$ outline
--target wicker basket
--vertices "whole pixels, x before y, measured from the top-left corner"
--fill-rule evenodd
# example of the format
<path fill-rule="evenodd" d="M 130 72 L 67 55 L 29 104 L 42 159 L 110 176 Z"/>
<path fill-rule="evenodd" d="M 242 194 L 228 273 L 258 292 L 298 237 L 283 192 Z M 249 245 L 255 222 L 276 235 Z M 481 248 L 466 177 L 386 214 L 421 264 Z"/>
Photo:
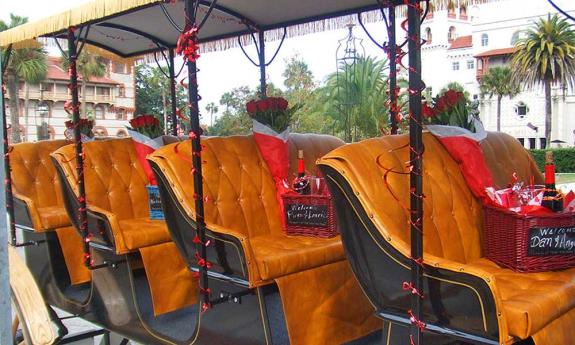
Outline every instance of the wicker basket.
<path fill-rule="evenodd" d="M 484 206 L 484 248 L 486 257 L 500 265 L 519 272 L 536 272 L 563 269 L 575 266 L 575 213 L 559 214 L 551 214 L 543 216 L 526 216 L 501 208 L 490 206 Z"/>
<path fill-rule="evenodd" d="M 331 238 L 338 235 L 335 218 L 333 202 L 330 195 L 309 195 L 283 194 L 282 199 L 284 208 L 285 226 L 286 234 L 290 236 L 302 236 L 326 238 Z"/>

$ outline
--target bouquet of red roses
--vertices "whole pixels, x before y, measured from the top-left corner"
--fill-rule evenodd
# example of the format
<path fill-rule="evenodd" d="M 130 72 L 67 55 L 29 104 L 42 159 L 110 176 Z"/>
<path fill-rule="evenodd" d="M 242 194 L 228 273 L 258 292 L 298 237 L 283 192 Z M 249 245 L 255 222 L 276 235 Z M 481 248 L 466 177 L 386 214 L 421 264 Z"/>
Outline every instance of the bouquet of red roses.
<path fill-rule="evenodd" d="M 93 121 L 88 119 L 83 118 L 79 121 L 78 125 L 80 129 L 80 133 L 86 137 L 89 138 L 93 138 L 94 134 L 93 134 L 92 130 L 94 123 Z M 65 122 L 65 126 L 67 129 L 67 138 L 69 135 L 71 140 L 73 137 L 74 124 L 73 121 L 69 120 Z"/>
<path fill-rule="evenodd" d="M 301 107 L 298 105 L 288 108 L 288 101 L 281 97 L 269 97 L 261 100 L 252 100 L 246 104 L 246 110 L 251 118 L 269 127 L 278 133 L 280 133 L 287 129 L 290 124 L 292 115 Z"/>
<path fill-rule="evenodd" d="M 140 115 L 130 120 L 130 127 L 128 127 L 128 132 L 133 141 L 139 160 L 146 174 L 151 185 L 156 185 L 157 183 L 154 175 L 149 164 L 146 159 L 146 156 L 163 146 L 163 131 L 159 119 L 152 115 Z"/>
<path fill-rule="evenodd" d="M 148 137 L 153 139 L 162 135 L 163 131 L 160 125 L 159 119 L 152 115 L 140 115 L 130 120 L 130 126 L 131 126 L 130 130 L 135 131 Z"/>
<path fill-rule="evenodd" d="M 435 97 L 431 103 L 423 102 L 422 105 L 422 114 L 426 123 L 434 125 L 444 125 L 455 126 L 467 129 L 475 133 L 475 122 L 473 116 L 470 115 L 470 105 L 463 92 L 450 89 L 441 96 Z"/>

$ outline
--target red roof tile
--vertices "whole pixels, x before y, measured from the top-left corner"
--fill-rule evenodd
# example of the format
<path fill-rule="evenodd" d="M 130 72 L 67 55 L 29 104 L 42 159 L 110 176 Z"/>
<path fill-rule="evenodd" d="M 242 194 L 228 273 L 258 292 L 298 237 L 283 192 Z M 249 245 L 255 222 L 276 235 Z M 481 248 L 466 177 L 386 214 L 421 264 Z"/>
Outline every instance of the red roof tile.
<path fill-rule="evenodd" d="M 449 49 L 455 49 L 468 48 L 473 46 L 472 40 L 472 36 L 470 35 L 468 36 L 464 36 L 458 37 L 454 40 L 453 40 Z"/>
<path fill-rule="evenodd" d="M 61 65 L 61 59 L 58 57 L 48 57 L 48 68 L 47 79 L 54 80 L 64 80 L 68 81 L 69 79 L 68 72 L 63 69 Z M 91 77 L 89 81 L 92 83 L 101 84 L 119 84 L 119 83 L 111 79 L 104 77 Z M 82 79 L 81 75 L 77 76 L 80 82 Z"/>
<path fill-rule="evenodd" d="M 493 56 L 510 55 L 514 53 L 515 49 L 514 47 L 508 47 L 510 48 L 505 48 L 490 50 L 479 54 L 474 57 L 489 57 Z"/>

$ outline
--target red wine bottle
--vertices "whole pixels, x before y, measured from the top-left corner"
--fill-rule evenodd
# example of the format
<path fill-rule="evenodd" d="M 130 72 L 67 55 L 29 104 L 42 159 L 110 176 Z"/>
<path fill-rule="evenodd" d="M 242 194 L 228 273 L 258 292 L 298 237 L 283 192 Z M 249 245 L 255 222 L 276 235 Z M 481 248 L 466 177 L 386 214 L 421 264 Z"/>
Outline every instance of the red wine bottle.
<path fill-rule="evenodd" d="M 563 211 L 563 201 L 561 193 L 557 191 L 555 184 L 555 167 L 553 157 L 553 153 L 549 150 L 545 155 L 545 189 L 541 205 L 555 212 L 559 212 Z"/>
<path fill-rule="evenodd" d="M 307 195 L 311 194 L 311 190 L 310 186 L 309 181 L 305 174 L 305 164 L 303 158 L 303 150 L 298 150 L 298 172 L 297 176 L 294 181 L 293 185 L 293 189 L 298 193 L 302 195 Z"/>

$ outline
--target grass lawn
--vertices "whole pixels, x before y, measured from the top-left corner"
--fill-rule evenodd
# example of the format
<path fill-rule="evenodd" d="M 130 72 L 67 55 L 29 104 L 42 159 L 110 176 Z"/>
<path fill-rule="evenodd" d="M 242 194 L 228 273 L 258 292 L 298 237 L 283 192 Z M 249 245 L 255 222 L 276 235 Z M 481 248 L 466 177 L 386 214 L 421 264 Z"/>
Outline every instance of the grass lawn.
<path fill-rule="evenodd" d="M 557 174 L 556 179 L 556 183 L 558 184 L 571 183 L 575 183 L 575 173 L 564 173 L 560 174 Z"/>

